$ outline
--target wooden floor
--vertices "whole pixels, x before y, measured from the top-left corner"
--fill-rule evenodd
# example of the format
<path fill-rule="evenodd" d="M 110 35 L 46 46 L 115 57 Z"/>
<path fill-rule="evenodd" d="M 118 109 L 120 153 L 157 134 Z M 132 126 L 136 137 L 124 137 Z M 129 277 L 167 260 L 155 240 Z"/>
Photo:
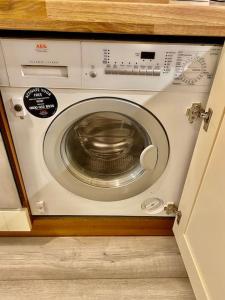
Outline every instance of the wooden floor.
<path fill-rule="evenodd" d="M 12 299 L 21 300 L 25 299 L 38 300 L 45 299 L 106 300 L 195 300 L 179 251 L 173 237 L 85 237 L 35 238 L 0 238 L 0 298 L 5 300 Z"/>

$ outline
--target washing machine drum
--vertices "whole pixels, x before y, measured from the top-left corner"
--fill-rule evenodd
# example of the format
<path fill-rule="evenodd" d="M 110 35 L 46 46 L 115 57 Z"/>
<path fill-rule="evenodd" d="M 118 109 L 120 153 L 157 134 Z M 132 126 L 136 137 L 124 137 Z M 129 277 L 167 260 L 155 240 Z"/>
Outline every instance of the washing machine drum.
<path fill-rule="evenodd" d="M 89 199 L 101 201 L 115 201 L 125 199 L 139 194 L 148 188 L 158 179 L 165 169 L 169 155 L 169 145 L 166 133 L 162 125 L 154 115 L 142 107 L 130 101 L 116 98 L 108 98 L 99 97 L 85 100 L 77 103 L 67 108 L 58 115 L 49 126 L 44 139 L 44 145 L 43 149 L 45 162 L 50 172 L 61 185 L 75 194 Z"/>

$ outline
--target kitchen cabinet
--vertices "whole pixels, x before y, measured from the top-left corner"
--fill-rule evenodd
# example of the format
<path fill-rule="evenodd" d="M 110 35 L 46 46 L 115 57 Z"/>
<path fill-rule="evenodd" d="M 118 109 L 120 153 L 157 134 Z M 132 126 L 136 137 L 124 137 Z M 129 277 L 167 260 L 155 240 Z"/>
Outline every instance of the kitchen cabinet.
<path fill-rule="evenodd" d="M 29 216 L 27 212 L 27 208 L 22 208 L 16 186 L 10 166 L 1 133 L 0 136 L 0 231 L 7 231 L 30 230 L 30 225 Z"/>
<path fill-rule="evenodd" d="M 225 159 L 224 155 L 225 143 L 225 118 L 224 114 L 225 110 L 225 87 L 224 83 L 225 77 L 225 52 L 224 48 L 216 74 L 206 110 L 211 108 L 213 112 L 207 132 L 201 128 L 189 170 L 180 203 L 179 208 L 181 218 L 179 225 L 176 219 L 173 229 L 175 236 L 177 242 L 189 275 L 195 293 L 198 300 L 223 300 L 225 292 L 224 280 L 225 276 L 225 261 L 224 257 L 225 249 L 225 236 L 224 232 L 225 224 Z"/>
<path fill-rule="evenodd" d="M 21 208 L 21 204 L 19 198 L 16 186 L 14 180 L 13 176 L 8 159 L 3 141 L 1 133 L 0 134 L 0 185 L 0 209 Z"/>

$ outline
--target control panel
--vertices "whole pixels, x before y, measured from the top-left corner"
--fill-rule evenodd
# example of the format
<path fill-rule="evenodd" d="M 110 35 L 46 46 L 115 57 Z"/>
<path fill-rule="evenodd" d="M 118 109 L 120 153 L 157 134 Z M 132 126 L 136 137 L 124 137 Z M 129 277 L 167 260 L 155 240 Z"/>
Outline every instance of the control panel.
<path fill-rule="evenodd" d="M 104 58 L 103 63 L 106 64 L 105 71 L 104 69 L 105 74 L 109 74 L 130 75 L 135 75 L 156 76 L 160 76 L 161 72 L 160 65 L 159 63 L 154 62 L 156 53 L 154 52 L 148 51 L 142 51 L 139 53 L 135 53 L 136 59 L 136 60 L 140 60 L 140 63 L 136 62 L 126 62 L 126 59 L 125 61 L 125 65 L 123 61 L 118 63 L 117 61 L 111 63 L 110 65 L 110 50 L 104 49 Z"/>
<path fill-rule="evenodd" d="M 73 40 L 60 40 L 20 39 L 10 39 L 2 38 L 0 41 L 0 66 L 1 72 L 0 81 L 0 85 L 7 85 L 20 87 L 42 86 L 52 88 L 73 88 L 94 89 L 123 90 L 164 91 L 176 90 L 174 91 L 208 92 L 211 86 L 213 77 L 216 69 L 222 46 L 218 45 L 198 44 L 152 43 L 145 43 L 121 41 L 95 41 Z"/>
<path fill-rule="evenodd" d="M 115 42 L 82 42 L 83 74 L 83 83 L 85 87 L 90 88 L 124 89 L 157 91 L 173 89 L 183 89 L 195 86 L 194 91 L 207 91 L 210 89 L 213 76 L 216 69 L 218 59 L 220 55 L 221 46 L 209 45 L 173 44 L 147 43 Z"/>

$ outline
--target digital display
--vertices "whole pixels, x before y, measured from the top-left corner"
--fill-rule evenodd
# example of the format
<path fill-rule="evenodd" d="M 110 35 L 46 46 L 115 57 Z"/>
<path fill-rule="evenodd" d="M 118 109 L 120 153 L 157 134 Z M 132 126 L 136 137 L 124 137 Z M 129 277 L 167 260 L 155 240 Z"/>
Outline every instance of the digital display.
<path fill-rule="evenodd" d="M 155 52 L 141 52 L 141 59 L 154 59 L 155 57 Z"/>

